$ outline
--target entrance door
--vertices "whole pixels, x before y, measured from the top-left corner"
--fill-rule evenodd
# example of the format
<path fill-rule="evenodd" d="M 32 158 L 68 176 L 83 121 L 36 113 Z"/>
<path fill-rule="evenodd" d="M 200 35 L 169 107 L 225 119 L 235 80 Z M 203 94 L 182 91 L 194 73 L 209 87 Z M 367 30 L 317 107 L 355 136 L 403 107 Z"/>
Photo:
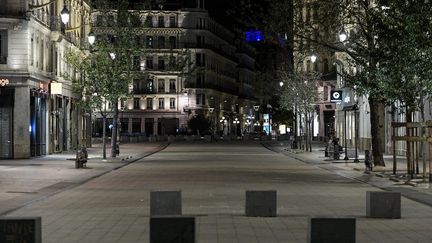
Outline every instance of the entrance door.
<path fill-rule="evenodd" d="M 333 136 L 334 136 L 334 125 L 335 117 L 334 119 L 335 112 L 333 111 L 324 111 L 324 136 L 328 138 L 330 138 Z"/>
<path fill-rule="evenodd" d="M 12 122 L 11 124 L 12 116 L 12 108 L 6 107 L 0 107 L 0 158 L 11 158 L 12 156 L 12 137 L 11 128 Z"/>

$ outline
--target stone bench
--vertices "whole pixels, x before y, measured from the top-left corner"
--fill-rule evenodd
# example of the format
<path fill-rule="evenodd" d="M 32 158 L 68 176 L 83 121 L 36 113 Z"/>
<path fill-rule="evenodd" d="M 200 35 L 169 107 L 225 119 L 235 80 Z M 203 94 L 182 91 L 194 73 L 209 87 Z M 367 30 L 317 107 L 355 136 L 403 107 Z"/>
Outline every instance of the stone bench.
<path fill-rule="evenodd" d="M 310 243 L 320 242 L 321 243 L 356 243 L 356 218 L 330 218 L 318 217 L 316 218 L 310 218 L 309 221 L 308 238 L 307 242 Z"/>
<path fill-rule="evenodd" d="M 0 217 L 0 242 L 29 242 L 40 243 L 42 242 L 41 229 L 41 217 L 28 218 L 20 217 Z"/>
<path fill-rule="evenodd" d="M 366 199 L 366 216 L 372 218 L 387 218 L 396 219 L 401 218 L 401 194 L 398 192 L 369 191 L 367 190 Z"/>
<path fill-rule="evenodd" d="M 181 215 L 182 213 L 181 191 L 150 191 L 150 215 Z"/>
<path fill-rule="evenodd" d="M 168 242 L 172 242 L 195 243 L 195 217 L 177 216 L 158 216 L 156 217 L 150 217 L 150 243 Z"/>
<path fill-rule="evenodd" d="M 277 217 L 277 192 L 274 190 L 269 190 L 267 191 L 246 191 L 245 212 L 246 216 L 253 217 Z"/>

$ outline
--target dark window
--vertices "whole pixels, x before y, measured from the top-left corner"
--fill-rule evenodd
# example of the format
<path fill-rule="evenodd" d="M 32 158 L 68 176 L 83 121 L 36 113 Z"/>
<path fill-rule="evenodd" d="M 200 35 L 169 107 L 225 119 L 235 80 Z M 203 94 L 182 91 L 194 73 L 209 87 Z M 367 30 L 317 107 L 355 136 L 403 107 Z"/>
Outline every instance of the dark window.
<path fill-rule="evenodd" d="M 163 79 L 159 79 L 158 82 L 158 92 L 160 93 L 164 93 L 165 91 L 165 80 Z"/>
<path fill-rule="evenodd" d="M 159 57 L 158 60 L 158 70 L 165 70 L 165 60 L 161 57 Z"/>
<path fill-rule="evenodd" d="M 177 45 L 176 41 L 176 37 L 171 36 L 170 38 L 169 36 L 169 46 L 171 49 L 175 49 L 176 47 L 176 43 Z"/>
<path fill-rule="evenodd" d="M 158 43 L 158 48 L 161 49 L 165 48 L 165 38 L 164 36 L 160 36 L 158 37 L 158 41 L 157 45 Z"/>
<path fill-rule="evenodd" d="M 169 87 L 170 93 L 175 93 L 176 91 L 176 80 L 174 79 L 170 79 L 169 82 Z"/>
<path fill-rule="evenodd" d="M 204 67 L 205 65 L 205 54 L 197 53 L 196 56 L 196 66 L 200 67 Z"/>
<path fill-rule="evenodd" d="M 146 58 L 146 69 L 150 69 L 149 70 L 153 69 L 153 57 L 150 56 Z"/>
<path fill-rule="evenodd" d="M 196 96 L 196 104 L 199 105 L 205 105 L 205 94 L 199 94 L 199 92 Z"/>
<path fill-rule="evenodd" d="M 153 98 L 147 98 L 146 101 L 147 107 L 146 105 L 147 109 L 148 110 L 153 110 Z"/>
<path fill-rule="evenodd" d="M 205 37 L 203 36 L 196 36 L 197 40 L 197 47 L 203 47 L 203 46 L 205 42 Z"/>
<path fill-rule="evenodd" d="M 197 76 L 196 83 L 196 87 L 198 88 L 202 88 L 203 84 L 202 75 L 199 73 Z"/>
<path fill-rule="evenodd" d="M 135 79 L 133 83 L 133 90 L 134 94 L 144 94 L 145 92 L 145 84 L 144 80 Z"/>
<path fill-rule="evenodd" d="M 158 19 L 158 27 L 162 27 L 161 28 L 165 27 L 165 22 L 164 24 L 165 20 L 164 22 L 164 16 L 159 16 Z"/>
<path fill-rule="evenodd" d="M 153 16 L 149 15 L 148 15 L 145 21 L 145 27 L 153 27 Z"/>
<path fill-rule="evenodd" d="M 177 65 L 176 61 L 176 57 L 172 55 L 170 56 L 169 57 L 169 61 L 168 66 L 169 64 L 169 69 L 172 70 L 177 71 L 179 67 Z"/>
<path fill-rule="evenodd" d="M 175 16 L 170 16 L 169 19 L 169 25 L 171 28 L 176 27 L 176 21 Z"/>
<path fill-rule="evenodd" d="M 134 98 L 134 109 L 140 109 L 140 98 Z"/>

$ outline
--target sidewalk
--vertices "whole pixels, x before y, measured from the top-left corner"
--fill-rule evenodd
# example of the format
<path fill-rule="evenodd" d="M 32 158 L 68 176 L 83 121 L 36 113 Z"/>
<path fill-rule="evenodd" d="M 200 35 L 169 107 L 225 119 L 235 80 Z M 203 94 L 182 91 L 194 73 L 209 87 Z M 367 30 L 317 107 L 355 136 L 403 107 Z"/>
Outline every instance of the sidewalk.
<path fill-rule="evenodd" d="M 355 163 L 353 157 L 348 160 L 344 160 L 345 153 L 341 153 L 340 160 L 333 160 L 325 156 L 325 143 L 315 142 L 312 146 L 312 152 L 307 152 L 303 150 L 295 149 L 290 149 L 290 142 L 280 141 L 270 141 L 261 143 L 269 149 L 275 152 L 281 153 L 287 156 L 295 158 L 305 163 L 312 164 L 324 169 L 328 170 L 345 177 L 367 183 L 384 190 L 401 192 L 402 195 L 413 200 L 432 206 L 432 183 L 429 182 L 427 177 L 424 181 L 421 177 L 422 169 L 422 160 L 419 161 L 419 169 L 420 173 L 413 180 L 407 175 L 406 166 L 406 157 L 402 156 L 397 156 L 397 168 L 396 175 L 393 175 L 393 155 L 384 155 L 385 167 L 379 166 L 375 166 L 372 171 L 367 171 L 364 161 L 364 151 L 358 151 L 358 156 L 359 162 Z"/>
<path fill-rule="evenodd" d="M 148 156 L 165 148 L 169 144 L 165 142 L 159 143 L 133 143 L 120 145 L 120 155 L 115 158 L 109 158 L 111 147 L 107 145 L 107 159 L 103 161 L 102 154 L 102 144 L 96 144 L 92 148 L 88 148 L 88 160 L 86 168 L 78 169 L 75 168 L 75 151 L 66 152 L 59 154 L 53 154 L 29 159 L 7 160 L 0 160 L 0 202 L 0 216 L 6 214 L 37 201 L 77 186 L 109 172 L 117 169 L 142 158 Z"/>

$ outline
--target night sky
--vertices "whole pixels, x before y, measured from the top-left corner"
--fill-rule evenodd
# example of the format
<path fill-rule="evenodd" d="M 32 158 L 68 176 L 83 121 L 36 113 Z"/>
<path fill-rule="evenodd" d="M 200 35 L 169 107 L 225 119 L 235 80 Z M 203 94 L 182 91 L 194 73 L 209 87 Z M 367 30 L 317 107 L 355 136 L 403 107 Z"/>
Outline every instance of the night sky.
<path fill-rule="evenodd" d="M 205 8 L 208 10 L 211 17 L 228 28 L 229 29 L 234 30 L 247 29 L 251 27 L 256 19 L 252 20 L 251 18 L 257 17 L 255 15 L 250 13 L 250 7 L 258 5 L 258 9 L 260 8 L 268 2 L 268 0 L 205 0 Z M 164 3 L 164 10 L 176 10 L 182 5 L 186 7 L 194 7 L 196 3 L 196 0 L 162 0 Z M 148 3 L 148 0 L 128 0 L 132 7 L 137 4 Z M 244 1 L 250 1 L 254 4 L 248 6 L 248 8 L 244 6 Z M 160 1 L 156 0 L 151 0 L 155 8 Z M 114 3 L 122 0 L 107 0 Z"/>

